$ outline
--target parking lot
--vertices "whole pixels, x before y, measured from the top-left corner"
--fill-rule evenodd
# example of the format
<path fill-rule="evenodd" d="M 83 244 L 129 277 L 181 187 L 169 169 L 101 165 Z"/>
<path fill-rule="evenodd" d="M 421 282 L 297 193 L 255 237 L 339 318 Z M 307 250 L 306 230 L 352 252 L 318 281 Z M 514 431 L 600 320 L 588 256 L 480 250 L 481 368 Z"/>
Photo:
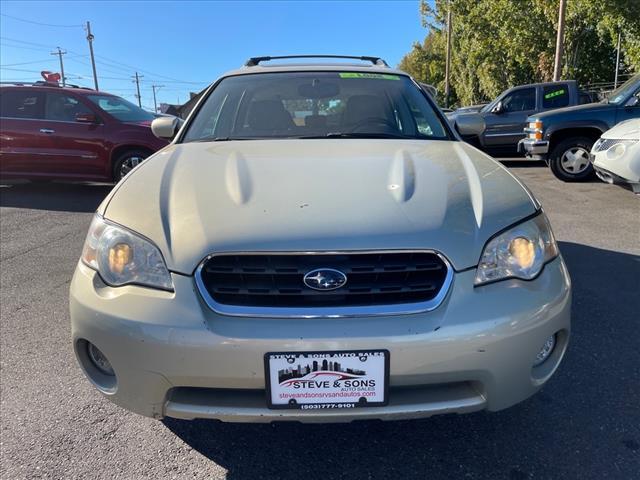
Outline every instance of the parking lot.
<path fill-rule="evenodd" d="M 1 307 L 1 470 L 3 478 L 245 478 L 504 478 L 517 480 L 532 478 L 638 478 L 640 466 L 640 199 L 627 190 L 596 181 L 582 184 L 562 184 L 541 164 L 521 161 L 506 163 L 534 192 L 549 215 L 574 283 L 572 339 L 565 361 L 547 387 L 527 401 L 503 412 L 437 417 L 418 421 L 372 422 L 332 425 L 275 424 L 271 425 L 226 424 L 210 421 L 157 421 L 131 414 L 107 402 L 85 379 L 75 361 L 71 346 L 67 301 L 69 284 L 93 212 L 109 190 L 110 186 L 77 184 L 17 184 L 0 186 Z"/>

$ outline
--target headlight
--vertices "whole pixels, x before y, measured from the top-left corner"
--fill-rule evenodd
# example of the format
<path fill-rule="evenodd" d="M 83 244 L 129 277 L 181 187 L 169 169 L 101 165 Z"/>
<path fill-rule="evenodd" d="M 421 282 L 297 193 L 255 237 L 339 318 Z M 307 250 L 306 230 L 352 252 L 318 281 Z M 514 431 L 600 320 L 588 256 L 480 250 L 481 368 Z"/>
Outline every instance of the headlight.
<path fill-rule="evenodd" d="M 544 265 L 558 255 L 558 248 L 546 216 L 542 212 L 534 218 L 516 225 L 492 238 L 485 246 L 478 265 L 474 283 L 476 286 L 509 278 L 517 278 L 527 280 L 535 278 L 541 271 Z"/>
<path fill-rule="evenodd" d="M 136 284 L 166 290 L 174 290 L 171 277 L 159 249 L 148 240 L 120 226 L 104 220 L 101 216 L 96 214 L 90 226 L 83 250 L 81 259 L 88 266 L 96 270 L 105 282 L 112 286 L 120 286 L 130 284 Z"/>
<path fill-rule="evenodd" d="M 637 143 L 635 140 L 613 140 L 614 143 L 608 148 L 606 154 L 607 158 L 613 160 L 623 156 L 627 148 Z"/>
<path fill-rule="evenodd" d="M 594 153 L 600 151 L 601 147 L 604 142 L 604 140 L 601 136 L 594 144 L 591 151 Z"/>

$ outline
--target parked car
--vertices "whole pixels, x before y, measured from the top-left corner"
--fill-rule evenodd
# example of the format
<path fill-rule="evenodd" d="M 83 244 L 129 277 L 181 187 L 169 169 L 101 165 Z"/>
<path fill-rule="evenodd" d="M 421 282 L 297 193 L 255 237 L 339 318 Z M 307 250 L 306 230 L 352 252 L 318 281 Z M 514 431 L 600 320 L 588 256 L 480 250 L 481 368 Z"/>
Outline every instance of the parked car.
<path fill-rule="evenodd" d="M 43 82 L 31 84 L 5 84 L 0 87 L 0 120 L 1 124 L 0 175 L 3 179 L 16 178 L 36 180 L 64 179 L 73 180 L 118 181 L 145 158 L 166 145 L 166 141 L 155 137 L 149 127 L 155 116 L 120 97 L 86 88 L 74 87 L 61 87 Z"/>
<path fill-rule="evenodd" d="M 601 102 L 561 109 L 530 116 L 527 120 L 528 128 L 524 130 L 528 137 L 519 142 L 519 149 L 525 153 L 528 158 L 545 161 L 549 166 L 556 177 L 566 182 L 583 181 L 593 176 L 593 168 L 590 161 L 590 152 L 596 140 L 605 132 L 618 123 L 629 119 L 640 118 L 640 73 L 627 81 Z"/>
<path fill-rule="evenodd" d="M 576 82 L 572 80 L 567 81 L 521 85 L 506 90 L 495 99 L 475 112 L 456 111 L 447 115 L 450 122 L 455 125 L 459 118 L 466 115 L 478 115 L 483 119 L 486 126 L 484 130 L 478 135 L 465 136 L 464 139 L 494 157 L 510 157 L 518 155 L 518 142 L 525 137 L 524 129 L 527 125 L 527 118 L 536 113 L 591 101 L 591 97 L 586 93 L 579 90 Z"/>
<path fill-rule="evenodd" d="M 631 187 L 634 193 L 640 194 L 640 118 L 622 122 L 606 132 L 594 144 L 591 153 L 591 160 L 597 176 L 605 182 L 627 185 Z"/>
<path fill-rule="evenodd" d="M 458 139 L 429 95 L 404 72 L 390 68 L 378 58 L 360 56 L 372 64 L 264 64 L 282 57 L 260 57 L 215 81 L 181 129 L 177 119 L 157 118 L 151 126 L 156 134 L 173 142 L 127 176 L 97 210 L 71 284 L 70 301 L 73 346 L 80 366 L 97 389 L 118 405 L 147 416 L 262 422 L 293 420 L 308 422 L 411 418 L 443 413 L 504 409 L 534 394 L 555 373 L 568 345 L 572 286 L 546 216 L 529 190 L 495 160 Z M 461 133 L 472 133 L 470 124 L 460 123 Z"/>

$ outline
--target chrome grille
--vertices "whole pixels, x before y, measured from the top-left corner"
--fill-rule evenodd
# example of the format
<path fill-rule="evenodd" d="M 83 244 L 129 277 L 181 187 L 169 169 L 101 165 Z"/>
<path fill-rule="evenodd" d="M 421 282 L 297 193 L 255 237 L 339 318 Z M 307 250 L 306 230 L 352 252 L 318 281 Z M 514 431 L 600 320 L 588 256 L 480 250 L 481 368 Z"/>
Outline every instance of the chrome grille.
<path fill-rule="evenodd" d="M 315 316 L 372 315 L 396 314 L 430 310 L 436 307 L 445 295 L 452 276 L 452 271 L 446 260 L 435 252 L 425 251 L 375 251 L 371 252 L 293 253 L 275 253 L 220 254 L 212 256 L 203 262 L 196 273 L 196 280 L 203 296 L 211 308 L 221 313 L 235 315 L 311 317 Z M 322 268 L 338 270 L 346 275 L 347 281 L 345 285 L 334 290 L 324 291 L 315 290 L 305 285 L 304 276 L 308 273 Z"/>
<path fill-rule="evenodd" d="M 607 150 L 617 143 L 625 142 L 626 143 L 633 142 L 634 140 L 609 139 L 608 139 L 599 139 L 594 146 L 593 152 L 598 152 Z"/>

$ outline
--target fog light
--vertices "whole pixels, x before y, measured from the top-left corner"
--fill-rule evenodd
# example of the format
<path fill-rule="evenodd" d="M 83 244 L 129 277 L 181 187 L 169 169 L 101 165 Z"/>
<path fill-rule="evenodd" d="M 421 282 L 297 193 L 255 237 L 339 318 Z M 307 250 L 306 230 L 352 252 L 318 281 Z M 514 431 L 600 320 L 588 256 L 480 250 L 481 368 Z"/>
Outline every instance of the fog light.
<path fill-rule="evenodd" d="M 88 355 L 90 359 L 96 368 L 102 373 L 109 376 L 116 376 L 112 366 L 105 356 L 93 343 L 87 342 L 87 349 Z"/>
<path fill-rule="evenodd" d="M 553 351 L 556 344 L 556 333 L 547 339 L 543 345 L 541 349 L 536 356 L 536 358 L 533 364 L 534 367 L 538 366 L 545 362 L 549 357 Z"/>

